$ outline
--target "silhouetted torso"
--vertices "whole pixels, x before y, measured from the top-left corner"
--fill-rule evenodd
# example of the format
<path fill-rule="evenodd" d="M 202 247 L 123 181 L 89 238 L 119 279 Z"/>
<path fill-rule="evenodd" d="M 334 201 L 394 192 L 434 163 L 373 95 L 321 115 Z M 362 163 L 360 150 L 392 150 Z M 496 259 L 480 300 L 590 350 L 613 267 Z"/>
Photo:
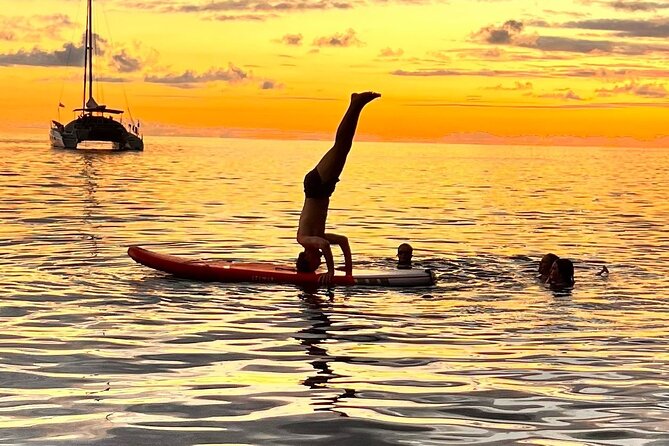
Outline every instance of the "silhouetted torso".
<path fill-rule="evenodd" d="M 323 237 L 325 230 L 325 226 L 329 204 L 329 198 L 305 198 L 303 208 L 300 217 L 297 235 L 300 236 L 316 236 Z"/>

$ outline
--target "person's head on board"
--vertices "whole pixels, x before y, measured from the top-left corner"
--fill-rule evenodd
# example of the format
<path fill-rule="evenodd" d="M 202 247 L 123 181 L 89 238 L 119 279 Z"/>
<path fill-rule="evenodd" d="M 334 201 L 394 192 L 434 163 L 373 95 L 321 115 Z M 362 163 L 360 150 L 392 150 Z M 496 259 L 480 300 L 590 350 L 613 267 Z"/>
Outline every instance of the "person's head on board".
<path fill-rule="evenodd" d="M 397 251 L 397 256 L 398 260 L 397 267 L 399 269 L 410 269 L 412 266 L 412 258 L 413 248 L 407 243 L 403 243 L 398 246 Z"/>
<path fill-rule="evenodd" d="M 540 261 L 538 269 L 539 277 L 542 281 L 546 281 L 548 278 L 552 267 L 555 261 L 559 259 L 559 257 L 553 253 L 549 253 L 544 255 Z"/>
<path fill-rule="evenodd" d="M 321 260 L 322 254 L 320 250 L 315 248 L 305 248 L 305 250 L 299 253 L 296 262 L 296 270 L 299 272 L 312 272 L 316 271 L 321 264 Z"/>
<path fill-rule="evenodd" d="M 574 278 L 574 267 L 572 261 L 568 259 L 560 258 L 553 263 L 549 273 L 547 283 L 553 287 L 569 287 L 573 285 L 575 281 Z"/>

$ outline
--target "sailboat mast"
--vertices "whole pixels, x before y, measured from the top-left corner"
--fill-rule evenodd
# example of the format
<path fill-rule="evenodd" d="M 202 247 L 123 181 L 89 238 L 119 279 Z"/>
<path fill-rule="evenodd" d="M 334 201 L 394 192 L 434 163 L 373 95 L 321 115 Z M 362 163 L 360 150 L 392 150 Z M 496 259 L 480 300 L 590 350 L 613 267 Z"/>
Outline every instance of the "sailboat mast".
<path fill-rule="evenodd" d="M 88 0 L 87 3 L 88 9 L 87 7 L 86 24 L 85 32 L 84 51 L 84 69 L 83 86 L 82 109 L 86 109 L 87 91 L 88 62 L 89 56 L 89 52 L 88 48 L 89 40 L 89 20 L 90 0 Z"/>
<path fill-rule="evenodd" d="M 87 49 L 89 53 L 88 56 L 88 69 L 89 99 L 92 99 L 93 96 L 92 92 L 93 84 L 93 31 L 92 8 L 92 0 L 88 0 L 88 24 L 87 28 L 89 41 L 88 44 Z"/>

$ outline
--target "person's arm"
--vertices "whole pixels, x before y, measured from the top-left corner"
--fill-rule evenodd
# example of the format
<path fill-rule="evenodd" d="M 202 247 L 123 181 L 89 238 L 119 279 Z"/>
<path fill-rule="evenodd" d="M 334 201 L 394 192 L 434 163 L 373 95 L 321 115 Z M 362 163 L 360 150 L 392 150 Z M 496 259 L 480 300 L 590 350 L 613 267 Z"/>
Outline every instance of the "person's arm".
<path fill-rule="evenodd" d="M 346 275 L 352 275 L 352 256 L 348 239 L 344 236 L 330 233 L 331 234 L 325 234 L 325 238 L 332 244 L 339 245 L 341 249 L 344 256 L 344 271 Z"/>

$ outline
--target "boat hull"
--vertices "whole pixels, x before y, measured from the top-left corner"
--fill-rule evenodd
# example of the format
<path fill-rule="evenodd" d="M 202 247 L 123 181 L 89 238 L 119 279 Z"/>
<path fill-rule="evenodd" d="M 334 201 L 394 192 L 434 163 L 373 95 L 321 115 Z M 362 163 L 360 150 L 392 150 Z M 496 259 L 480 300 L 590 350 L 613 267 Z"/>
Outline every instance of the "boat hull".
<path fill-rule="evenodd" d="M 49 134 L 52 147 L 56 148 L 77 149 L 79 143 L 86 141 L 98 141 L 111 142 L 114 150 L 142 151 L 144 146 L 141 138 L 135 134 L 128 131 L 120 122 L 116 121 L 110 117 L 104 116 L 85 115 L 78 118 L 64 126 L 56 124 L 53 124 Z"/>
<path fill-rule="evenodd" d="M 52 128 L 49 133 L 50 142 L 52 147 L 55 148 L 65 148 L 65 144 L 64 143 L 62 134 L 57 130 Z"/>

